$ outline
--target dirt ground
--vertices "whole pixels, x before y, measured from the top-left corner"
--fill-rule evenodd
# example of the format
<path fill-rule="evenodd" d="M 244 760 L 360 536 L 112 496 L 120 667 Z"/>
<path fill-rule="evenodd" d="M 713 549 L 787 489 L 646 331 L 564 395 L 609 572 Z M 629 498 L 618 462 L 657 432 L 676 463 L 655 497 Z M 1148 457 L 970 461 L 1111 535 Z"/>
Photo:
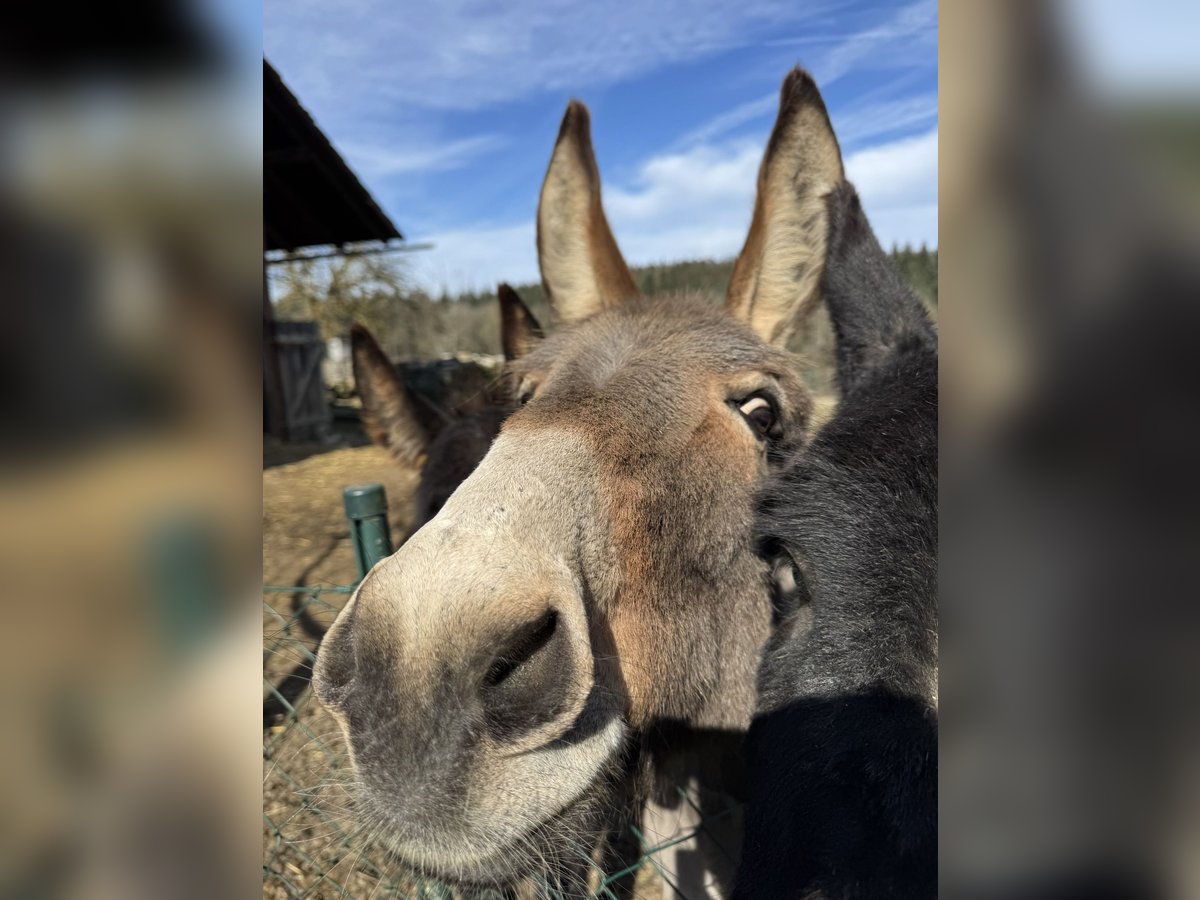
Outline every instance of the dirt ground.
<path fill-rule="evenodd" d="M 344 762 L 336 725 L 306 691 L 296 702 L 297 720 L 264 731 L 264 897 L 281 900 L 296 897 L 408 897 L 412 886 L 390 883 L 375 867 L 382 856 L 347 838 L 351 829 L 338 820 L 344 793 L 336 784 Z M 358 576 L 341 497 L 343 487 L 362 483 L 381 482 L 387 494 L 394 545 L 404 536 L 411 516 L 410 498 L 417 477 L 400 468 L 384 451 L 371 445 L 333 450 L 263 470 L 263 576 L 265 585 L 333 587 L 352 584 Z M 277 615 L 264 608 L 264 678 L 275 685 L 316 643 L 292 622 L 292 593 L 264 593 L 264 601 Z M 348 595 L 322 592 L 311 605 L 315 618 L 329 623 Z"/>
<path fill-rule="evenodd" d="M 263 470 L 263 559 L 265 584 L 295 585 L 309 566 L 317 563 L 308 583 L 348 584 L 357 575 L 341 495 L 343 487 L 377 481 L 385 486 L 394 538 L 397 542 L 408 526 L 411 516 L 410 498 L 416 483 L 416 473 L 402 469 L 383 449 L 371 445 L 334 450 L 296 462 Z"/>

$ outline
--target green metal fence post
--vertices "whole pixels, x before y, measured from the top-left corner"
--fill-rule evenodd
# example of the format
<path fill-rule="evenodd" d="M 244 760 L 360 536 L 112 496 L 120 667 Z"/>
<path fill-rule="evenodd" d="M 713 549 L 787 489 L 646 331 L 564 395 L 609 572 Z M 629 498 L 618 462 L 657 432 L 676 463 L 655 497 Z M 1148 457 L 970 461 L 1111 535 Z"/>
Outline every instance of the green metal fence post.
<path fill-rule="evenodd" d="M 387 516 L 387 501 L 383 484 L 371 484 L 347 487 L 343 491 L 343 498 L 359 570 L 359 579 L 363 579 L 375 564 L 393 553 Z"/>

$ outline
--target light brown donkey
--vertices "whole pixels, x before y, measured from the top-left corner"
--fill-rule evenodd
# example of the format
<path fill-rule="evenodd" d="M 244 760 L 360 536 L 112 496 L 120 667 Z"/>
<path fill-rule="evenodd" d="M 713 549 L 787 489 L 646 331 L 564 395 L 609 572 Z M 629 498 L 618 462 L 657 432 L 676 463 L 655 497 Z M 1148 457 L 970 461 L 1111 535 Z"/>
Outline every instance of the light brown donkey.
<path fill-rule="evenodd" d="M 843 179 L 840 154 L 812 78 L 796 69 L 784 81 L 779 115 L 762 164 L 752 222 L 723 310 L 689 297 L 642 298 L 605 220 L 586 107 L 573 101 L 566 112 L 541 193 L 538 215 L 538 260 L 558 326 L 511 366 L 519 408 L 508 420 L 482 463 L 427 525 L 372 571 L 331 628 L 316 664 L 316 689 L 343 726 L 361 786 L 362 814 L 383 831 L 398 859 L 420 871 L 449 881 L 496 885 L 540 875 L 556 892 L 583 891 L 589 859 L 600 837 L 636 823 L 642 799 L 689 735 L 744 731 L 754 708 L 755 673 L 771 620 L 770 586 L 751 542 L 754 491 L 782 452 L 803 440 L 811 402 L 782 346 L 803 310 L 817 301 L 827 230 L 824 196 Z"/>

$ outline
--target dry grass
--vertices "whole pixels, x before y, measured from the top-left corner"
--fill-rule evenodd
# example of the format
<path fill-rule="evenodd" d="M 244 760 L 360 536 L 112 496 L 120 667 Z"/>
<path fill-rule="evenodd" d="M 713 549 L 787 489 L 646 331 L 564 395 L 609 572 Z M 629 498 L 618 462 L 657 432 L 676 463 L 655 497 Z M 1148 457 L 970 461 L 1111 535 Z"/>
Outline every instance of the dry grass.
<path fill-rule="evenodd" d="M 342 742 L 332 719 L 307 692 L 297 700 L 295 718 L 264 733 L 264 898 L 409 897 L 411 885 L 393 883 L 376 868 L 373 854 L 351 840 L 353 830 L 339 822 L 336 809 L 342 794 L 336 787 L 326 789 L 343 769 Z M 263 572 L 267 585 L 339 586 L 353 583 L 358 574 L 341 501 L 343 486 L 378 481 L 386 487 L 395 543 L 403 536 L 411 515 L 409 501 L 416 475 L 402 470 L 382 450 L 371 446 L 337 450 L 263 471 Z M 291 593 L 267 593 L 263 619 L 265 679 L 274 685 L 316 646 L 293 622 Z M 315 618 L 328 624 L 346 599 L 346 594 L 323 593 L 308 605 Z"/>

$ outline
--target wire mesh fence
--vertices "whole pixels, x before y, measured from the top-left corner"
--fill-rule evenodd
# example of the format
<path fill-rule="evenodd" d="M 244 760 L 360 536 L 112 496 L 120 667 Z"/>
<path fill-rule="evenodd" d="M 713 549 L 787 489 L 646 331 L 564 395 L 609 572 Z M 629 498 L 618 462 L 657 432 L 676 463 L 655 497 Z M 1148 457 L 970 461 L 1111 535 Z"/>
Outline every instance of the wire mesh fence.
<path fill-rule="evenodd" d="M 353 592 L 355 585 L 268 585 L 263 588 L 264 756 L 263 816 L 264 830 L 263 895 L 274 900 L 298 900 L 302 898 L 405 898 L 409 900 L 478 900 L 524 896 L 494 891 L 463 892 L 414 876 L 396 864 L 387 848 L 356 824 L 350 812 L 353 787 L 348 755 L 337 723 L 313 696 L 309 684 L 321 636 Z M 634 863 L 616 872 L 592 872 L 591 885 L 594 896 L 614 899 L 617 882 L 634 880 L 639 897 L 713 897 L 704 883 L 679 875 L 678 853 L 702 839 L 708 852 L 726 856 L 729 868 L 736 863 L 723 831 L 728 819 L 739 814 L 735 806 L 715 810 L 700 806 L 690 792 L 680 788 L 674 827 L 647 832 L 631 829 L 642 853 Z M 367 546 L 377 533 L 351 527 L 362 572 L 391 550 L 388 545 Z M 537 896 L 559 896 L 543 884 Z"/>

